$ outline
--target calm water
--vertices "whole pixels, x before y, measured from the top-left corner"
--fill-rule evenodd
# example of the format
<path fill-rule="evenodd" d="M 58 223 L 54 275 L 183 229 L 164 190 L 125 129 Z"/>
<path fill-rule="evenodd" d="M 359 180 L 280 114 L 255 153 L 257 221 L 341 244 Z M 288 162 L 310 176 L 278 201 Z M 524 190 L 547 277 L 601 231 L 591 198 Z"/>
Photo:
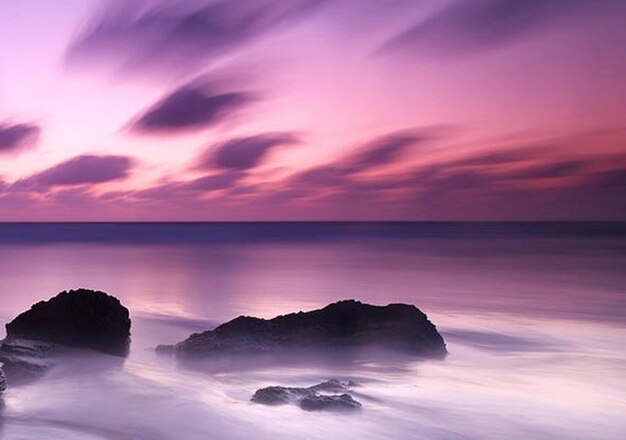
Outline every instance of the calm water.
<path fill-rule="evenodd" d="M 68 288 L 87 287 L 117 295 L 132 312 L 133 340 L 130 357 L 124 361 L 101 355 L 70 358 L 39 382 L 6 391 L 0 423 L 1 439 L 413 439 L 622 439 L 626 432 L 626 224 L 454 224 L 405 223 L 309 224 L 0 224 L 0 318 L 4 323 L 33 303 Z M 241 362 L 208 364 L 192 369 L 156 356 L 150 348 L 162 343 L 172 343 L 241 314 L 269 317 L 286 312 L 312 309 L 346 297 L 383 305 L 390 302 L 413 302 L 427 314 L 445 336 L 451 356 L 444 361 L 419 362 L 409 358 L 336 360 L 320 357 L 317 362 L 256 365 Z M 365 405 L 359 414 L 306 413 L 295 407 L 269 408 L 248 403 L 255 389 L 272 384 L 310 385 L 329 378 L 354 379 L 361 384 L 355 397 Z"/>

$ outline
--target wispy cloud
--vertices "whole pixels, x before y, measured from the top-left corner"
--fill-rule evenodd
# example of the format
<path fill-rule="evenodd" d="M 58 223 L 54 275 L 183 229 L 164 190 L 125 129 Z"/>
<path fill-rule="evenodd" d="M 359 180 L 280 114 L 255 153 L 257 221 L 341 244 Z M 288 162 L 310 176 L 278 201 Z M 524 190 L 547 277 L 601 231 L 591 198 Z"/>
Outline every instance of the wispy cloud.
<path fill-rule="evenodd" d="M 96 184 L 123 179 L 129 176 L 134 163 L 132 157 L 108 155 L 103 156 L 91 155 L 82 155 L 70 159 L 31 176 L 17 181 L 10 188 L 14 190 L 31 191 L 45 191 L 53 187 L 60 187 L 91 184 Z"/>
<path fill-rule="evenodd" d="M 381 136 L 371 140 L 345 156 L 333 162 L 313 167 L 295 174 L 287 179 L 292 186 L 314 186 L 327 187 L 346 185 L 349 179 L 356 174 L 371 171 L 402 160 L 402 156 L 409 148 L 414 147 L 427 138 L 420 133 L 407 131 L 400 131 Z"/>
<path fill-rule="evenodd" d="M 39 137 L 41 130 L 41 128 L 37 125 L 29 123 L 12 123 L 7 122 L 3 123 L 0 123 L 0 154 L 5 153 L 13 153 L 18 152 L 30 147 L 36 143 Z"/>
<path fill-rule="evenodd" d="M 136 133 L 149 133 L 154 134 L 173 133 L 210 127 L 220 122 L 253 100 L 251 94 L 247 92 L 213 92 L 209 86 L 203 86 L 199 84 L 187 84 L 169 93 L 141 114 L 136 120 L 131 123 L 131 130 Z"/>
<path fill-rule="evenodd" d="M 168 1 L 133 0 L 129 1 L 109 1 L 105 7 L 94 16 L 71 45 L 67 54 L 69 62 L 101 60 L 115 63 L 127 71 L 140 70 L 145 73 L 160 71 L 189 72 L 211 63 L 227 52 L 237 49 L 283 26 L 287 26 L 314 11 L 324 0 L 271 0 L 223 1 L 202 0 Z"/>
<path fill-rule="evenodd" d="M 454 0 L 428 18 L 423 19 L 396 36 L 385 45 L 385 49 L 402 49 L 446 53 L 452 52 L 456 54 L 473 52 L 496 48 L 544 29 L 548 29 L 560 20 L 570 17 L 577 13 L 597 13 L 612 7 L 619 7 L 625 4 L 619 0 L 600 0 L 596 1 L 576 0 L 533 0 L 529 1 L 511 0 Z"/>
<path fill-rule="evenodd" d="M 252 136 L 231 139 L 216 145 L 210 146 L 201 156 L 197 162 L 197 169 L 210 169 L 215 168 L 229 170 L 247 170 L 255 167 L 260 164 L 270 151 L 277 147 L 296 144 L 300 142 L 297 136 L 292 133 L 266 133 Z"/>

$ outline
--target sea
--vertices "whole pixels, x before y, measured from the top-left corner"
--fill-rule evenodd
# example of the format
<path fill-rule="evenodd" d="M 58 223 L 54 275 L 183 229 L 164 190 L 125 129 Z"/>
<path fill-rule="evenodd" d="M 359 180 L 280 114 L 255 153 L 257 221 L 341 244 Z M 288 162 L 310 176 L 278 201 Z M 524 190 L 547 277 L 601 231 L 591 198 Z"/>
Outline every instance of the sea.
<path fill-rule="evenodd" d="M 127 359 L 87 352 L 63 358 L 40 380 L 7 389 L 0 398 L 0 438 L 10 440 L 138 439 L 153 440 L 299 439 L 322 440 L 435 439 L 439 440 L 542 439 L 618 440 L 626 438 L 626 223 L 493 223 L 399 222 L 369 223 L 302 222 L 294 223 L 0 223 L 0 322 L 6 323 L 38 301 L 47 299 L 62 291 L 81 287 L 104 291 L 119 298 L 132 313 L 132 344 Z M 449 354 L 445 359 L 431 360 L 404 355 L 341 357 L 320 353 L 306 360 L 283 358 L 261 363 L 238 359 L 207 360 L 194 366 L 154 352 L 157 345 L 175 343 L 241 315 L 269 318 L 282 314 L 316 309 L 345 298 L 373 304 L 410 303 L 424 311 L 445 339 Z M 293 405 L 269 407 L 249 401 L 256 389 L 271 385 L 310 386 L 331 378 L 356 382 L 353 395 L 364 407 L 357 412 L 306 412 Z"/>

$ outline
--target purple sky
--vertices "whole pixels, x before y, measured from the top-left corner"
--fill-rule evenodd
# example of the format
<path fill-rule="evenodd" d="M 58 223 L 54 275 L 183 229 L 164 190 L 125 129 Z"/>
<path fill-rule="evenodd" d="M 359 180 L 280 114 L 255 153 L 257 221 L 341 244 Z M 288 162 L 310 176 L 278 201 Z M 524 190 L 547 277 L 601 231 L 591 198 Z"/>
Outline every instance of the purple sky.
<path fill-rule="evenodd" d="M 247 1 L 191 0 L 19 0 L 0 4 L 0 221 L 91 220 L 555 220 L 626 220 L 626 3 L 622 0 L 251 0 Z"/>

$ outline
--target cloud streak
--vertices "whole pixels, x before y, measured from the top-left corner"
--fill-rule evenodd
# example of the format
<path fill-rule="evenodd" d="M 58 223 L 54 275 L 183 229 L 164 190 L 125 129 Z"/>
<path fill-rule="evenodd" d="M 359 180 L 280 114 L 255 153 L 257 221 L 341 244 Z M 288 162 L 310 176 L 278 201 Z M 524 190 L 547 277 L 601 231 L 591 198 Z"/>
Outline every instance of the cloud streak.
<path fill-rule="evenodd" d="M 63 187 L 81 185 L 93 185 L 123 179 L 129 176 L 134 163 L 132 158 L 124 156 L 107 155 L 103 156 L 91 155 L 82 155 L 70 159 L 24 179 L 19 180 L 12 185 L 12 190 L 32 191 L 46 191 L 54 187 Z"/>
<path fill-rule="evenodd" d="M 361 207 L 365 204 L 392 207 L 410 218 L 460 218 L 475 219 L 487 214 L 491 218 L 548 218 L 560 211 L 579 218 L 593 218 L 594 210 L 601 209 L 618 218 L 626 217 L 626 210 L 618 208 L 626 203 L 625 155 L 598 155 L 581 152 L 573 155 L 565 139 L 533 144 L 520 143 L 479 151 L 460 157 L 438 159 L 426 152 L 424 163 L 397 168 L 407 163 L 402 153 L 424 141 L 421 136 L 393 134 L 376 139 L 349 156 L 323 165 L 307 169 L 261 191 L 256 197 L 265 197 L 267 202 L 277 205 L 324 206 Z M 559 145 L 563 148 L 546 148 L 545 145 Z M 555 203 L 565 203 L 558 209 L 554 208 Z"/>
<path fill-rule="evenodd" d="M 604 11 L 607 7 L 620 6 L 619 0 L 600 0 L 593 2 L 582 0 L 534 0 L 530 1 L 510 0 L 455 0 L 431 16 L 415 24 L 396 36 L 385 45 L 384 49 L 415 49 L 423 51 L 437 51 L 441 53 L 455 53 L 484 51 L 504 45 L 547 28 L 560 20 L 570 17 L 577 13 Z"/>
<path fill-rule="evenodd" d="M 238 49 L 270 32 L 294 23 L 299 19 L 312 13 L 323 1 L 319 0 L 280 0 L 216 1 L 206 0 L 164 1 L 133 0 L 135 1 L 112 1 L 90 21 L 68 49 L 67 58 L 69 62 L 103 60 L 116 63 L 124 70 L 148 72 L 152 70 L 162 71 L 187 72 L 195 70 L 218 59 L 226 53 Z"/>
<path fill-rule="evenodd" d="M 205 86 L 188 84 L 177 89 L 168 94 L 149 108 L 131 123 L 131 131 L 136 133 L 163 134 L 181 132 L 200 129 L 210 127 L 220 122 L 250 102 L 252 98 L 250 94 L 246 92 L 213 93 Z"/>
<path fill-rule="evenodd" d="M 4 122 L 6 123 L 0 123 L 0 154 L 5 153 L 12 153 L 19 152 L 34 145 L 37 141 L 41 132 L 41 128 L 35 124 L 23 123 L 12 124 Z"/>
<path fill-rule="evenodd" d="M 130 192 L 128 195 L 134 199 L 161 202 L 183 204 L 198 203 L 198 200 L 204 195 L 228 189 L 234 188 L 239 181 L 246 176 L 246 173 L 234 171 L 236 172 L 225 172 L 209 175 L 186 181 L 177 181 L 160 184 L 153 187 L 138 191 Z"/>
<path fill-rule="evenodd" d="M 154 213 L 157 208 L 177 207 L 180 211 L 220 217 L 224 212 L 259 215 L 258 219 L 301 218 L 362 218 L 463 219 L 484 219 L 486 214 L 492 219 L 557 219 L 562 218 L 599 219 L 599 212 L 611 218 L 626 218 L 626 156 L 622 154 L 610 155 L 581 154 L 567 158 L 558 154 L 526 156 L 515 153 L 521 146 L 510 145 L 505 148 L 479 151 L 460 159 L 436 159 L 428 156 L 427 164 L 415 166 L 404 171 L 396 169 L 395 165 L 406 163 L 405 155 L 401 154 L 365 165 L 356 172 L 345 164 L 360 162 L 363 151 L 379 151 L 371 147 L 322 166 L 304 171 L 297 180 L 292 176 L 276 182 L 264 182 L 255 178 L 253 170 L 215 170 L 210 174 L 185 181 L 166 182 L 140 191 L 132 190 L 97 195 L 91 192 L 91 186 L 103 181 L 116 180 L 121 173 L 105 173 L 74 174 L 76 158 L 53 167 L 28 179 L 30 184 L 18 191 L 16 184 L 4 186 L 4 195 L 0 194 L 0 202 L 5 206 L 72 206 L 76 207 L 107 206 Z M 392 145 L 374 140 L 366 145 Z M 45 191 L 45 203 L 39 202 L 38 195 Z"/>
<path fill-rule="evenodd" d="M 328 187 L 340 186 L 347 184 L 350 178 L 356 174 L 372 171 L 401 160 L 401 156 L 410 148 L 425 140 L 425 136 L 417 133 L 406 131 L 399 131 L 378 137 L 357 148 L 354 152 L 332 163 L 314 167 L 292 175 L 289 180 L 293 186 Z"/>
<path fill-rule="evenodd" d="M 227 170 L 246 170 L 251 169 L 257 166 L 265 159 L 269 152 L 277 147 L 296 144 L 300 141 L 295 134 L 289 133 L 269 133 L 246 137 L 235 138 L 210 147 L 205 151 L 198 161 L 197 169 L 210 169 L 215 168 Z"/>

